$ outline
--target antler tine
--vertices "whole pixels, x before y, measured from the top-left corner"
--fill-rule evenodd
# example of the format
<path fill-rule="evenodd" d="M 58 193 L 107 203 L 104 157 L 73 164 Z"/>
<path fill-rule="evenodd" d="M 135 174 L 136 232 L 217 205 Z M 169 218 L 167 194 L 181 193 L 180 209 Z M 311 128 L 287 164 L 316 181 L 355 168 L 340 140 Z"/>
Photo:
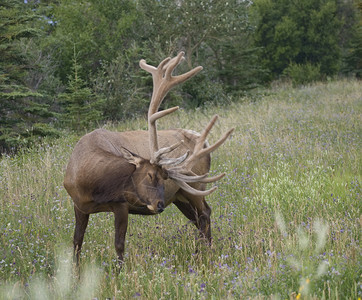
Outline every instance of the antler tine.
<path fill-rule="evenodd" d="M 200 151 L 204 146 L 204 144 L 209 133 L 216 122 L 218 118 L 218 115 L 214 115 L 207 126 L 206 126 L 204 130 L 198 139 L 198 141 L 196 145 L 195 146 L 195 151 L 196 153 Z"/>
<path fill-rule="evenodd" d="M 153 124 L 151 125 L 155 124 L 156 120 L 157 120 L 163 117 L 164 116 L 169 114 L 179 109 L 179 107 L 177 106 L 175 107 L 174 107 L 158 112 L 155 113 L 150 116 L 149 117 L 149 123 Z"/>
<path fill-rule="evenodd" d="M 199 66 L 183 74 L 179 75 L 173 77 L 177 83 L 178 84 L 182 83 L 186 81 L 190 78 L 192 77 L 202 70 L 204 68 L 201 66 Z"/>
<path fill-rule="evenodd" d="M 165 73 L 167 68 L 170 64 L 176 60 L 177 60 L 179 55 L 182 54 L 181 57 L 181 58 L 178 63 L 177 63 L 173 69 L 175 69 L 177 65 L 181 62 L 185 60 L 184 54 L 185 53 L 181 51 L 177 56 L 171 59 L 165 64 L 164 64 L 162 69 L 164 72 Z"/>
<path fill-rule="evenodd" d="M 222 145 L 225 141 L 231 134 L 234 130 L 234 127 L 227 132 L 215 143 L 211 146 L 208 147 L 201 150 L 200 151 L 200 152 L 195 155 L 195 159 L 198 158 L 199 158 L 210 153 L 214 151 Z"/>
<path fill-rule="evenodd" d="M 217 188 L 217 186 L 215 186 L 210 189 L 204 191 L 198 190 L 192 187 L 183 181 L 177 180 L 175 180 L 175 181 L 182 189 L 191 194 L 198 196 L 206 196 L 214 192 Z"/>
<path fill-rule="evenodd" d="M 158 150 L 157 153 L 160 155 L 164 155 L 162 154 L 168 153 L 172 151 L 178 147 L 185 142 L 183 141 L 185 140 L 182 140 L 168 147 L 165 147 Z"/>
<path fill-rule="evenodd" d="M 139 65 L 143 70 L 147 71 L 147 72 L 152 74 L 153 73 L 157 70 L 156 69 L 154 66 L 148 65 L 144 59 L 141 59 L 139 63 Z"/>
<path fill-rule="evenodd" d="M 179 180 L 185 182 L 200 182 L 207 179 L 208 173 L 201 175 L 192 174 L 191 176 L 187 175 L 173 171 L 172 169 L 168 169 L 167 171 L 169 176 L 170 177 L 175 180 Z"/>
<path fill-rule="evenodd" d="M 172 73 L 174 70 L 184 58 L 184 52 L 180 51 L 177 56 L 171 59 L 165 66 L 165 78 L 168 78 L 166 79 L 171 80 L 172 76 Z"/>
<path fill-rule="evenodd" d="M 205 183 L 210 183 L 218 181 L 226 175 L 226 173 L 222 173 L 222 174 L 216 176 L 210 177 L 206 177 L 205 179 L 201 180 L 200 181 L 200 182 Z"/>
<path fill-rule="evenodd" d="M 158 66 L 157 69 L 161 71 L 163 71 L 172 60 L 170 57 L 168 57 L 162 61 Z"/>
<path fill-rule="evenodd" d="M 192 77 L 202 70 L 204 68 L 201 66 L 195 67 L 195 68 L 183 74 L 175 76 L 172 76 L 172 73 L 176 67 L 180 64 L 181 61 L 185 60 L 184 53 L 185 52 L 180 52 L 178 55 L 169 61 L 167 63 L 164 67 L 163 69 L 165 78 L 169 79 L 172 85 L 172 86 L 183 83 L 185 81 Z"/>
<path fill-rule="evenodd" d="M 206 139 L 208 135 L 215 123 L 218 118 L 218 115 L 215 115 L 211 120 L 197 140 L 194 150 L 193 154 L 187 159 L 181 168 L 188 170 L 186 171 L 190 171 L 195 163 L 195 161 L 199 160 L 200 158 L 214 151 L 224 143 L 225 141 L 231 134 L 234 130 L 234 128 L 231 129 L 227 132 L 215 143 L 212 146 L 204 147 Z"/>
<path fill-rule="evenodd" d="M 156 152 L 155 156 L 160 158 L 159 163 L 161 165 L 176 165 L 180 164 L 186 159 L 189 154 L 189 151 L 186 152 L 183 156 L 176 158 L 161 158 L 164 154 L 168 153 L 179 147 L 180 145 L 184 143 L 184 140 L 182 140 L 168 147 L 165 147 L 160 149 Z"/>
<path fill-rule="evenodd" d="M 158 69 L 163 69 L 166 64 L 172 59 L 169 57 L 167 57 L 159 64 L 157 68 L 151 65 L 147 64 L 145 60 L 143 59 L 140 60 L 139 64 L 142 69 L 152 74 L 157 72 Z"/>
<path fill-rule="evenodd" d="M 176 158 L 161 158 L 158 163 L 163 166 L 170 165 L 175 166 L 181 164 L 186 159 L 189 154 L 190 151 L 188 150 L 183 156 Z"/>

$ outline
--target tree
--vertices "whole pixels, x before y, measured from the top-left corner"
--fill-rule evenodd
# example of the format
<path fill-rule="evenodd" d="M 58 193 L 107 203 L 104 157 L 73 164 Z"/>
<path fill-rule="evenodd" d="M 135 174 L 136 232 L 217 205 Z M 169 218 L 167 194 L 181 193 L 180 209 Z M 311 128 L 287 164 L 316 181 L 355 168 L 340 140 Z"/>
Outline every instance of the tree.
<path fill-rule="evenodd" d="M 147 113 L 150 96 L 146 93 L 146 89 L 144 87 L 149 80 L 149 76 L 145 75 L 139 66 L 140 49 L 138 48 L 131 47 L 111 61 L 103 64 L 99 70 L 95 75 L 93 81 L 93 89 L 95 93 L 105 100 L 103 112 L 108 120 L 116 120 L 133 118 Z"/>
<path fill-rule="evenodd" d="M 85 81 L 89 82 L 91 76 L 99 70 L 103 64 L 110 62 L 126 49 L 130 47 L 130 45 L 134 40 L 133 29 L 138 27 L 133 24 L 139 21 L 135 4 L 133 0 L 94 0 L 82 1 L 64 0 L 57 5 L 53 5 L 51 19 L 53 26 L 47 42 L 49 48 L 55 49 L 54 58 L 58 63 L 57 74 L 65 84 L 68 80 L 68 74 L 70 74 L 73 67 L 73 48 L 75 44 L 78 50 L 78 63 L 81 67 L 80 74 Z"/>
<path fill-rule="evenodd" d="M 343 1 L 339 6 L 339 15 L 342 20 L 344 25 L 342 29 L 341 36 L 341 42 L 343 46 L 343 65 L 342 72 L 346 74 L 350 74 L 354 75 L 358 78 L 362 78 L 362 2 L 350 0 L 351 1 Z"/>
<path fill-rule="evenodd" d="M 256 45 L 263 48 L 261 56 L 262 57 L 264 66 L 270 70 L 273 78 L 282 74 L 285 69 L 291 64 L 302 64 L 320 65 L 320 73 L 327 75 L 333 75 L 339 71 L 341 54 L 338 42 L 341 23 L 338 19 L 337 14 L 337 7 L 336 0 L 300 0 L 296 1 L 282 0 L 256 0 L 254 6 L 259 16 L 258 24 L 255 36 Z"/>
<path fill-rule="evenodd" d="M 349 49 L 348 47 L 349 52 L 346 55 L 344 62 L 345 62 L 345 66 L 343 71 L 348 74 L 352 74 L 356 76 L 358 78 L 362 78 L 362 26 L 359 26 L 356 30 L 354 34 L 351 39 Z"/>
<path fill-rule="evenodd" d="M 40 34 L 40 30 L 33 27 L 32 22 L 39 17 L 32 11 L 30 6 L 24 4 L 23 1 L 9 0 L 0 3 L 0 112 L 0 152 L 13 150 L 22 145 L 28 145 L 32 140 L 38 136 L 43 136 L 49 134 L 56 134 L 56 130 L 47 124 L 47 120 L 53 116 L 49 110 L 49 106 L 38 101 L 43 96 L 36 91 L 32 90 L 27 86 L 26 81 L 30 66 L 21 49 L 20 41 L 33 38 Z"/>
<path fill-rule="evenodd" d="M 225 91 L 238 91 L 247 89 L 256 85 L 261 71 L 258 62 L 251 49 L 255 49 L 250 38 L 254 30 L 248 15 L 251 1 L 244 1 L 232 0 L 228 1 L 170 0 L 139 0 L 140 6 L 145 16 L 146 34 L 149 40 L 148 48 L 153 49 L 149 60 L 158 60 L 182 50 L 186 53 L 187 68 L 191 68 L 196 65 L 202 65 L 206 68 L 199 74 L 192 83 L 187 82 L 182 86 L 183 98 L 187 97 L 198 106 L 205 102 L 223 102 L 220 98 Z M 235 72 L 229 70 L 231 66 Z"/>
<path fill-rule="evenodd" d="M 68 82 L 67 91 L 59 95 L 60 100 L 64 107 L 64 112 L 62 116 L 63 123 L 69 128 L 77 131 L 84 130 L 101 119 L 102 113 L 102 108 L 101 108 L 103 101 L 98 99 L 93 93 L 90 88 L 86 87 L 83 79 L 81 78 L 80 73 L 81 66 L 78 64 L 76 51 L 74 46 L 73 68 L 71 75 L 68 76 Z"/>

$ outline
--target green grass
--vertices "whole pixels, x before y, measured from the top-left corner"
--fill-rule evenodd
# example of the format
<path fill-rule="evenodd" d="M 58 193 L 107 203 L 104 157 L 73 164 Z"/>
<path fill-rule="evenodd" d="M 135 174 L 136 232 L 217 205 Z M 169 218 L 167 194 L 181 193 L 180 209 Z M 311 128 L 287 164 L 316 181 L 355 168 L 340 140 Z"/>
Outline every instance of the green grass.
<path fill-rule="evenodd" d="M 213 155 L 212 172 L 216 174 L 225 171 L 228 175 L 218 184 L 220 188 L 207 199 L 213 210 L 212 217 L 213 246 L 209 247 L 196 239 L 197 231 L 174 206 L 169 206 L 162 215 L 147 217 L 131 215 L 127 236 L 124 268 L 118 275 L 115 267 L 116 256 L 113 244 L 113 215 L 106 213 L 92 215 L 87 229 L 81 260 L 81 280 L 90 281 L 80 284 L 70 262 L 74 219 L 72 202 L 62 186 L 65 166 L 78 137 L 69 134 L 60 139 L 29 150 L 25 150 L 13 157 L 3 157 L 0 163 L 0 298 L 37 299 L 41 296 L 57 299 L 107 299 L 246 299 L 357 299 L 362 297 L 361 284 L 361 196 L 362 86 L 358 81 L 337 81 L 295 89 L 289 86 L 279 86 L 225 107 L 213 107 L 193 112 L 180 111 L 160 122 L 159 128 L 181 127 L 200 131 L 215 112 L 221 116 L 209 139 L 213 141 L 229 128 L 236 127 L 235 134 Z M 123 124 L 107 126 L 115 130 L 146 129 L 146 122 L 141 119 Z"/>

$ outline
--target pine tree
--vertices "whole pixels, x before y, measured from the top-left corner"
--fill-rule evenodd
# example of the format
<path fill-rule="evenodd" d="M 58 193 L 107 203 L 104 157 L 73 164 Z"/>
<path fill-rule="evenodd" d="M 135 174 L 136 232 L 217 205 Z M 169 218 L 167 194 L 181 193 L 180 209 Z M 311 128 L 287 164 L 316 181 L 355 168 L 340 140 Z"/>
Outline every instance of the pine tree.
<path fill-rule="evenodd" d="M 102 115 L 101 112 L 101 108 L 103 101 L 98 99 L 89 88 L 85 86 L 85 81 L 81 78 L 80 73 L 81 67 L 77 60 L 77 55 L 74 47 L 73 65 L 72 68 L 72 74 L 68 76 L 68 84 L 66 93 L 61 94 L 59 97 L 60 102 L 63 103 L 64 113 L 62 118 L 65 125 L 69 128 L 78 131 L 83 130 L 94 124 L 100 120 Z"/>
<path fill-rule="evenodd" d="M 28 145 L 35 137 L 51 134 L 56 134 L 56 131 L 46 124 L 45 120 L 52 116 L 48 106 L 44 104 L 40 104 L 37 100 L 43 96 L 41 94 L 28 88 L 25 81 L 29 68 L 26 58 L 21 50 L 19 42 L 22 39 L 34 38 L 41 32 L 32 26 L 32 21 L 39 17 L 22 1 L 12 0 L 7 0 L 0 3 L 0 117 L 0 153 L 11 150 L 13 151 L 21 146 Z"/>
<path fill-rule="evenodd" d="M 348 47 L 346 47 L 348 51 L 344 58 L 344 65 L 343 72 L 349 74 L 353 74 L 358 78 L 362 78 L 362 2 L 360 2 L 355 4 L 356 6 L 354 13 L 356 14 L 354 16 L 355 22 L 349 29 L 351 36 Z"/>

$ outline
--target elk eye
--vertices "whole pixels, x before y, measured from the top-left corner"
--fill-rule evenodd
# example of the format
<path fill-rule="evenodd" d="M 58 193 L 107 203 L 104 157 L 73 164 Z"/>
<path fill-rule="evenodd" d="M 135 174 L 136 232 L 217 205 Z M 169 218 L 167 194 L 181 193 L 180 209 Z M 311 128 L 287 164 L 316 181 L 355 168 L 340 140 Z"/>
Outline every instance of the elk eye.
<path fill-rule="evenodd" d="M 148 176 L 151 181 L 153 178 L 152 173 L 148 173 Z"/>

